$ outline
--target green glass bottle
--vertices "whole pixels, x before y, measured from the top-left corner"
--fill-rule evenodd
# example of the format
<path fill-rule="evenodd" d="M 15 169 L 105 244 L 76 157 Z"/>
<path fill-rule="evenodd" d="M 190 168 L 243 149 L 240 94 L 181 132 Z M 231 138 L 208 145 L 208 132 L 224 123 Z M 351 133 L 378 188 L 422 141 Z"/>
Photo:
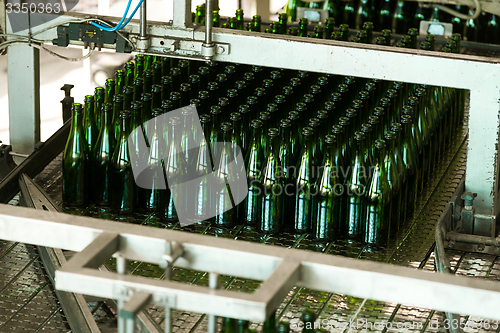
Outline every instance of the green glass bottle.
<path fill-rule="evenodd" d="M 289 322 L 281 321 L 278 323 L 277 332 L 278 333 L 289 333 L 290 331 L 290 326 Z"/>
<path fill-rule="evenodd" d="M 395 122 L 391 124 L 391 129 L 395 134 L 395 151 L 394 149 L 395 156 L 395 160 L 399 175 L 402 193 L 404 194 L 408 193 L 410 185 L 410 179 L 405 164 L 403 157 L 402 144 L 402 126 L 400 122 Z M 400 226 L 405 220 L 407 215 L 408 208 L 406 205 L 406 198 L 403 194 L 401 198 L 400 209 Z"/>
<path fill-rule="evenodd" d="M 356 14 L 355 29 L 359 30 L 362 29 L 364 23 L 366 22 L 370 22 L 373 20 L 373 16 L 375 13 L 374 2 L 369 0 L 360 0 L 359 3 Z"/>
<path fill-rule="evenodd" d="M 236 325 L 236 333 L 243 333 L 248 332 L 249 328 L 250 322 L 246 320 L 238 319 Z"/>
<path fill-rule="evenodd" d="M 201 25 L 205 25 L 205 8 L 204 4 L 202 5 L 198 5 L 196 6 L 195 19 L 195 23 L 199 23 Z"/>
<path fill-rule="evenodd" d="M 414 113 L 414 110 L 418 112 L 418 98 L 413 96 L 408 99 L 408 104 L 409 108 L 404 108 L 402 119 L 403 123 L 403 117 L 408 116 L 410 121 L 409 132 L 409 136 L 408 140 L 413 143 L 413 147 L 410 142 L 408 146 L 414 155 L 415 166 L 414 167 L 416 171 L 416 180 L 414 186 L 415 190 L 415 208 L 420 199 L 419 194 L 422 190 L 425 165 L 429 161 L 424 159 L 429 157 L 424 156 L 424 142 L 420 128 L 418 113 Z"/>
<path fill-rule="evenodd" d="M 113 103 L 112 124 L 112 128 L 111 135 L 113 135 L 116 140 L 117 140 L 120 133 L 121 123 L 119 115 L 123 109 L 124 99 L 123 100 L 123 95 L 119 94 L 113 97 Z"/>
<path fill-rule="evenodd" d="M 220 27 L 220 14 L 218 10 L 214 10 L 213 12 L 212 19 L 212 26 L 217 28 Z"/>
<path fill-rule="evenodd" d="M 170 76 L 172 80 L 171 85 L 171 90 L 174 91 L 179 91 L 180 84 L 182 83 L 181 78 L 182 72 L 180 68 L 178 67 L 172 67 L 170 70 Z"/>
<path fill-rule="evenodd" d="M 288 0 L 285 9 L 286 15 L 287 13 L 288 18 L 291 22 L 295 22 L 297 19 L 297 8 L 300 7 L 306 7 L 306 5 L 300 0 Z"/>
<path fill-rule="evenodd" d="M 217 105 L 220 92 L 217 82 L 209 82 L 207 86 L 207 90 L 209 93 L 209 103 L 212 105 Z"/>
<path fill-rule="evenodd" d="M 422 88 L 417 88 L 415 91 L 415 96 L 417 99 L 417 106 L 415 114 L 416 120 L 415 122 L 417 126 L 420 133 L 422 144 L 422 156 L 419 160 L 421 161 L 422 175 L 422 182 L 419 186 L 418 193 L 422 190 L 424 185 L 430 177 L 431 169 L 430 163 L 433 163 L 433 154 L 432 154 L 434 142 L 433 140 L 434 138 L 431 134 L 429 121 L 431 120 L 427 117 L 426 108 L 426 90 Z"/>
<path fill-rule="evenodd" d="M 171 86 L 172 80 L 170 76 L 163 76 L 161 80 L 161 101 L 169 99 L 170 95 L 171 91 L 172 93 Z"/>
<path fill-rule="evenodd" d="M 151 70 L 153 61 L 153 56 L 149 55 L 144 55 L 144 71 Z"/>
<path fill-rule="evenodd" d="M 228 24 L 230 29 L 237 29 L 237 25 L 238 25 L 235 17 L 229 17 L 227 18 L 227 22 Z"/>
<path fill-rule="evenodd" d="M 152 83 L 153 85 L 157 85 L 161 84 L 162 72 L 162 63 L 159 61 L 157 61 L 152 64 L 152 70 L 151 68 L 153 75 Z"/>
<path fill-rule="evenodd" d="M 122 124 L 120 131 L 119 139 L 116 143 L 113 153 L 111 163 L 111 180 L 113 184 L 111 194 L 113 210 L 120 214 L 125 214 L 130 213 L 134 210 L 135 192 L 135 186 L 136 186 L 133 174 L 129 148 L 129 143 L 128 139 L 131 129 L 131 117 L 129 112 L 121 112 L 120 117 Z"/>
<path fill-rule="evenodd" d="M 343 165 L 342 156 L 335 136 L 327 134 L 324 141 L 325 145 L 324 149 L 325 153 L 322 167 L 320 167 L 316 186 L 317 190 L 314 200 L 315 209 L 317 216 L 313 221 L 313 234 L 316 239 L 325 240 L 332 240 L 336 238 L 340 235 L 340 220 L 342 208 L 343 182 L 340 176 Z"/>
<path fill-rule="evenodd" d="M 156 84 L 152 86 L 151 94 L 152 96 L 152 109 L 159 108 L 161 108 L 162 96 L 162 90 L 161 85 Z"/>
<path fill-rule="evenodd" d="M 213 223 L 213 217 L 209 217 L 212 207 L 212 195 L 210 178 L 206 176 L 212 173 L 214 164 L 211 145 L 209 140 L 209 136 L 211 132 L 211 116 L 208 114 L 201 114 L 199 118 L 203 132 L 203 135 L 200 139 L 199 147 L 196 151 L 195 172 L 199 180 L 197 192 L 196 217 L 199 222 L 205 220 Z"/>
<path fill-rule="evenodd" d="M 432 10 L 431 17 L 430 15 L 429 21 L 436 22 L 442 22 L 446 21 L 443 18 L 443 12 L 436 7 L 433 7 Z"/>
<path fill-rule="evenodd" d="M 134 94 L 133 87 L 131 86 L 125 86 L 123 92 L 123 109 L 126 110 L 130 110 L 133 100 L 133 92 Z"/>
<path fill-rule="evenodd" d="M 236 29 L 241 30 L 245 29 L 244 28 L 244 14 L 242 9 L 236 9 L 235 15 L 236 25 Z"/>
<path fill-rule="evenodd" d="M 332 17 L 327 17 L 325 23 L 325 30 L 324 28 L 325 39 L 333 39 L 332 34 L 334 32 L 335 24 L 335 19 Z"/>
<path fill-rule="evenodd" d="M 486 30 L 484 36 L 486 37 L 484 41 L 493 44 L 500 44 L 500 29 L 498 20 L 496 15 L 492 14 L 487 14 L 489 15 L 489 19 L 486 25 Z"/>
<path fill-rule="evenodd" d="M 143 79 L 141 78 L 135 78 L 133 84 L 134 93 L 133 96 L 133 101 L 136 102 L 141 100 L 141 96 L 143 92 Z"/>
<path fill-rule="evenodd" d="M 103 105 L 103 122 L 97 141 L 93 150 L 93 198 L 96 204 L 100 206 L 110 206 L 112 202 L 111 193 L 113 189 L 112 175 L 111 170 L 112 158 L 116 142 L 114 134 L 115 130 L 113 120 L 113 108 L 111 104 L 107 103 Z"/>
<path fill-rule="evenodd" d="M 354 27 L 356 23 L 356 14 L 355 1 L 353 0 L 349 0 L 345 2 L 343 10 L 343 20 L 341 20 L 342 23 L 349 26 Z"/>
<path fill-rule="evenodd" d="M 157 117 L 163 114 L 162 108 L 155 108 L 153 111 L 153 115 L 152 126 L 148 127 L 149 132 L 146 132 L 147 140 L 149 144 L 149 152 L 147 165 L 149 170 L 154 170 L 154 172 L 148 174 L 153 176 L 149 180 L 150 188 L 141 188 L 139 195 L 139 207 L 149 212 L 158 212 L 161 204 L 161 190 L 165 188 L 166 185 L 162 167 L 161 166 L 161 160 L 164 155 L 161 154 L 163 149 L 162 144 L 164 146 L 163 129 L 157 120 Z"/>
<path fill-rule="evenodd" d="M 468 19 L 465 24 L 464 33 L 464 40 L 474 42 L 478 40 L 478 28 L 477 19 Z M 473 11 L 469 10 L 469 15 L 473 15 Z"/>
<path fill-rule="evenodd" d="M 405 208 L 400 205 L 402 201 L 401 198 L 404 192 L 402 191 L 401 184 L 401 178 L 399 174 L 399 170 L 395 158 L 395 150 L 399 148 L 396 147 L 395 138 L 396 134 L 392 131 L 385 131 L 385 137 L 387 149 L 387 157 L 388 161 L 385 165 L 387 173 L 387 177 L 389 182 L 391 193 L 390 197 L 391 205 L 390 230 L 390 235 L 394 235 L 399 231 L 401 210 Z"/>
<path fill-rule="evenodd" d="M 388 29 L 392 29 L 392 14 L 394 7 L 393 1 L 391 0 L 383 0 L 385 1 L 381 2 L 381 6 L 378 12 L 378 16 L 377 20 L 378 26 L 380 30 Z"/>
<path fill-rule="evenodd" d="M 301 316 L 301 320 L 303 321 L 303 327 L 304 327 L 302 331 L 304 333 L 314 333 L 314 323 L 316 320 L 316 315 L 315 311 L 309 308 L 305 308 L 307 309 L 304 309 Z"/>
<path fill-rule="evenodd" d="M 420 49 L 430 51 L 434 50 L 433 49 L 431 42 L 429 42 L 426 38 L 426 41 L 422 41 L 420 45 Z M 429 38 L 429 35 L 426 37 L 430 39 L 432 38 L 432 43 L 434 43 L 434 37 L 435 36 L 431 35 L 430 36 L 433 36 Z"/>
<path fill-rule="evenodd" d="M 143 92 L 146 92 L 150 94 L 153 83 L 153 71 L 149 69 L 143 71 Z"/>
<path fill-rule="evenodd" d="M 168 130 L 168 140 L 167 157 L 163 159 L 165 176 L 169 183 L 176 183 L 176 180 L 185 177 L 187 168 L 186 161 L 183 154 L 181 142 L 182 130 L 182 120 L 178 117 L 171 117 L 169 121 Z M 170 187 L 170 192 L 165 196 L 161 198 L 167 198 L 167 201 L 161 201 L 160 210 L 160 215 L 165 219 L 169 221 L 177 220 L 178 218 L 176 207 L 177 203 L 183 206 L 187 204 L 181 187 L 176 187 L 175 191 L 172 191 L 172 187 Z"/>
<path fill-rule="evenodd" d="M 248 194 L 245 200 L 243 219 L 244 223 L 250 225 L 260 225 L 261 213 L 261 207 L 262 179 L 264 165 L 265 163 L 262 144 L 264 137 L 262 131 L 262 122 L 259 120 L 252 120 L 250 124 L 253 130 L 252 137 L 245 160 L 247 181 L 248 181 Z"/>
<path fill-rule="evenodd" d="M 408 17 L 405 6 L 405 1 L 399 1 L 397 2 L 397 6 L 393 16 L 392 25 L 392 32 L 398 34 L 403 34 L 407 32 L 408 28 Z"/>
<path fill-rule="evenodd" d="M 368 168 L 366 164 L 367 160 L 366 156 L 365 139 L 363 132 L 356 132 L 354 136 L 354 141 L 352 149 L 355 149 L 350 165 L 349 171 L 346 178 L 346 219 L 346 228 L 348 236 L 352 238 L 359 238 L 362 236 L 363 228 L 362 224 L 365 219 L 366 206 L 365 195 L 367 189 L 369 177 Z"/>
<path fill-rule="evenodd" d="M 94 108 L 95 104 L 93 95 L 86 95 L 84 99 L 84 112 L 83 129 L 85 134 L 85 138 L 87 145 L 87 150 L 90 154 L 95 145 L 99 131 L 95 123 L 95 117 Z M 89 156 L 91 158 L 93 157 Z"/>
<path fill-rule="evenodd" d="M 428 12 L 428 10 L 422 6 L 419 5 L 415 11 L 414 16 L 413 14 L 411 26 L 414 27 L 419 27 L 420 25 L 420 21 L 425 20 L 426 20 L 427 17 L 429 17 Z"/>
<path fill-rule="evenodd" d="M 200 79 L 199 75 L 195 74 L 191 74 L 189 78 L 189 83 L 191 86 L 192 97 L 193 96 L 197 96 L 199 92 L 201 89 L 200 83 Z"/>
<path fill-rule="evenodd" d="M 367 191 L 366 198 L 366 217 L 364 229 L 364 241 L 369 244 L 378 245 L 385 245 L 389 239 L 389 235 L 391 216 L 391 190 L 388 175 L 387 166 L 391 163 L 389 155 L 385 153 L 385 141 L 376 139 L 373 168 L 371 178 Z"/>
<path fill-rule="evenodd" d="M 170 72 L 171 64 L 171 58 L 167 57 L 161 57 L 162 69 L 162 77 L 164 76 L 168 76 Z"/>
<path fill-rule="evenodd" d="M 72 109 L 72 123 L 70 133 L 64 149 L 62 170 L 63 186 L 63 203 L 67 206 L 81 206 L 86 203 L 87 191 L 88 163 L 88 153 L 83 124 L 83 118 L 84 114 L 81 103 L 74 103 Z"/>
<path fill-rule="evenodd" d="M 235 157 L 233 149 L 226 144 L 220 148 L 220 152 L 216 152 L 217 162 L 215 166 L 215 176 L 218 182 L 224 185 L 224 190 L 218 193 L 218 197 L 214 199 L 215 206 L 217 212 L 223 212 L 214 217 L 214 225 L 221 227 L 232 227 L 237 221 L 236 209 L 229 209 L 228 203 L 225 201 L 226 197 L 232 198 L 230 186 L 230 178 L 234 176 L 231 170 L 231 164 Z M 220 126 L 222 133 L 222 142 L 234 142 L 233 133 L 233 129 L 231 123 L 227 122 L 223 122 Z M 214 122 L 214 127 L 216 126 L 216 122 Z"/>
<path fill-rule="evenodd" d="M 349 26 L 346 24 L 341 24 L 339 28 L 340 32 L 340 40 L 343 41 L 348 41 L 349 33 Z"/>
<path fill-rule="evenodd" d="M 454 24 L 453 25 L 453 31 L 463 33 L 465 25 L 465 20 L 462 19 L 456 16 L 455 16 L 451 19 L 450 23 Z M 454 10 L 460 13 L 467 15 L 468 11 L 467 6 L 455 5 Z"/>
<path fill-rule="evenodd" d="M 281 137 L 278 156 L 283 166 L 284 187 L 283 188 L 284 196 L 283 200 L 284 210 L 283 216 L 285 221 L 292 221 L 294 217 L 294 211 L 295 199 L 294 195 L 295 191 L 295 186 L 296 168 L 297 162 L 292 151 L 294 146 L 296 145 L 296 138 L 292 132 L 292 122 L 288 119 L 281 119 L 279 123 Z"/>
<path fill-rule="evenodd" d="M 297 27 L 296 27 L 293 26 L 288 29 L 288 35 L 293 36 L 297 36 L 299 35 L 299 31 Z"/>
<path fill-rule="evenodd" d="M 440 95 L 439 87 L 426 86 L 422 86 L 427 92 L 427 101 L 425 105 L 425 110 L 428 120 L 429 128 L 431 136 L 431 140 L 433 141 L 433 156 L 431 159 L 430 167 L 432 172 L 440 158 L 443 146 L 445 131 L 443 127 L 443 121 L 444 117 L 442 113 L 443 109 L 443 99 Z"/>
<path fill-rule="evenodd" d="M 373 40 L 373 34 L 374 26 L 373 22 L 368 21 L 363 23 L 363 30 L 365 30 L 367 35 L 366 43 L 371 44 Z"/>
<path fill-rule="evenodd" d="M 125 77 L 124 86 L 132 86 L 134 77 L 134 73 L 135 67 L 133 62 L 130 61 L 125 63 L 124 70 Z"/>
<path fill-rule="evenodd" d="M 417 49 L 417 40 L 419 32 L 417 28 L 412 28 L 408 29 L 408 32 L 407 32 L 411 39 L 411 48 L 413 49 Z"/>
<path fill-rule="evenodd" d="M 313 149 L 315 134 L 313 129 L 309 127 L 304 127 L 302 131 L 302 149 L 299 162 L 297 168 L 295 202 L 294 230 L 298 233 L 303 233 L 308 232 L 311 228 L 312 221 L 314 220 L 314 213 L 312 197 L 316 190 L 315 188 L 315 184 L 317 176 L 315 168 L 314 153 Z"/>
<path fill-rule="evenodd" d="M 96 126 L 99 131 L 101 127 L 102 109 L 102 105 L 104 102 L 105 96 L 105 92 L 104 88 L 100 87 L 96 87 L 94 93 L 94 110 Z"/>
<path fill-rule="evenodd" d="M 299 36 L 302 37 L 307 37 L 308 33 L 308 19 L 306 18 L 300 18 L 299 23 Z"/>
<path fill-rule="evenodd" d="M 106 79 L 105 88 L 105 94 L 104 103 L 112 103 L 114 94 L 115 94 L 115 83 L 114 79 Z"/>
<path fill-rule="evenodd" d="M 418 165 L 418 154 L 416 148 L 416 143 L 414 137 L 412 122 L 412 117 L 408 114 L 404 114 L 401 118 L 402 129 L 401 136 L 401 150 L 404 165 L 405 165 L 408 182 L 406 197 L 406 212 L 407 216 L 412 216 L 416 209 L 418 185 L 420 180 Z"/>
<path fill-rule="evenodd" d="M 266 320 L 263 324 L 262 332 L 265 333 L 276 333 L 276 312 L 273 312 Z"/>
<path fill-rule="evenodd" d="M 125 85 L 125 74 L 124 70 L 118 69 L 120 70 L 116 70 L 115 75 L 115 90 L 114 94 L 121 94 L 123 93 L 123 89 Z"/>
<path fill-rule="evenodd" d="M 293 133 L 293 140 L 291 140 L 291 152 L 290 152 L 292 156 L 293 165 L 297 165 L 298 161 L 298 156 L 300 152 L 299 150 L 300 148 L 299 137 L 295 134 L 300 132 L 300 114 L 296 111 L 290 111 L 287 116 L 287 118 L 290 122 L 291 126 L 290 132 Z"/>
<path fill-rule="evenodd" d="M 314 29 L 314 38 L 321 39 L 323 38 L 324 32 L 323 26 L 319 25 L 316 25 Z"/>
<path fill-rule="evenodd" d="M 389 29 L 384 29 L 381 34 L 383 38 L 384 37 L 385 38 L 386 46 L 391 46 L 391 37 L 392 31 Z"/>
<path fill-rule="evenodd" d="M 266 158 L 265 166 L 263 170 L 262 181 L 261 208 L 261 214 L 259 230 L 264 233 L 275 233 L 279 232 L 283 225 L 283 209 L 284 185 L 283 164 L 279 157 L 279 148 L 280 144 L 279 129 L 271 127 L 268 131 L 268 143 L 269 147 Z"/>
<path fill-rule="evenodd" d="M 251 31 L 257 32 L 261 32 L 261 16 L 259 15 L 254 15 L 251 24 Z"/>
<path fill-rule="evenodd" d="M 144 69 L 144 56 L 141 54 L 137 54 L 135 57 L 135 72 L 134 74 L 135 78 L 139 78 L 138 77 L 142 78 Z"/>
<path fill-rule="evenodd" d="M 161 106 L 163 113 L 166 113 L 172 110 L 172 102 L 169 100 L 163 100 L 161 104 Z"/>
<path fill-rule="evenodd" d="M 147 125 L 148 127 L 147 121 L 151 119 L 152 117 L 152 94 L 150 93 L 142 93 L 141 95 L 142 111 L 141 117 L 145 133 L 147 133 Z"/>
<path fill-rule="evenodd" d="M 233 318 L 224 317 L 222 321 L 222 324 L 221 333 L 236 333 L 237 327 L 237 320 Z"/>

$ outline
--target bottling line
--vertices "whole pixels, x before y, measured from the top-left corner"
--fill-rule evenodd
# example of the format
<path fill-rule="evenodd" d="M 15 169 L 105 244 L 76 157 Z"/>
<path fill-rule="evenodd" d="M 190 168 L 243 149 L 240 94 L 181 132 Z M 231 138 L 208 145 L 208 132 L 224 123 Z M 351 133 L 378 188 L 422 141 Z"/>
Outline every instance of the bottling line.
<path fill-rule="evenodd" d="M 500 331 L 500 283 L 499 239 L 496 226 L 500 208 L 499 150 L 500 72 L 499 47 L 464 42 L 471 54 L 455 54 L 225 29 L 211 27 L 213 2 L 206 1 L 206 26 L 191 23 L 191 0 L 174 0 L 172 22 L 147 21 L 145 1 L 141 3 L 140 20 L 133 20 L 119 32 L 107 32 L 89 25 L 89 21 L 118 22 L 119 18 L 91 16 L 75 13 L 37 15 L 37 25 L 32 27 L 29 14 L 23 18 L 28 29 L 13 31 L 1 0 L 0 23 L 7 44 L 9 97 L 10 145 L 2 147 L 2 158 L 11 171 L 0 181 L 0 209 L 1 267 L 0 332 L 39 330 L 85 332 L 106 332 L 117 327 L 119 332 L 216 332 L 221 316 L 249 320 L 254 329 L 270 317 L 296 323 L 304 306 L 315 310 L 318 323 L 329 323 L 329 331 L 436 332 Z M 319 246 L 305 235 L 262 236 L 241 226 L 221 231 L 203 222 L 183 228 L 175 224 L 164 224 L 146 215 L 135 214 L 119 221 L 105 220 L 91 206 L 73 215 L 61 213 L 61 156 L 70 128 L 69 120 L 46 142 L 40 142 L 39 50 L 45 43 L 89 49 L 89 54 L 99 51 L 155 55 L 202 61 L 219 61 L 456 88 L 468 91 L 464 124 L 443 157 L 429 185 L 422 194 L 414 217 L 385 248 L 373 248 L 345 239 Z M 500 2 L 480 1 L 483 10 L 499 14 Z M 11 156 L 16 154 L 27 157 L 18 165 L 13 164 Z M 473 1 L 460 0 L 453 2 L 469 6 Z M 63 104 L 72 102 L 68 93 Z M 27 274 L 22 281 L 15 280 Z"/>

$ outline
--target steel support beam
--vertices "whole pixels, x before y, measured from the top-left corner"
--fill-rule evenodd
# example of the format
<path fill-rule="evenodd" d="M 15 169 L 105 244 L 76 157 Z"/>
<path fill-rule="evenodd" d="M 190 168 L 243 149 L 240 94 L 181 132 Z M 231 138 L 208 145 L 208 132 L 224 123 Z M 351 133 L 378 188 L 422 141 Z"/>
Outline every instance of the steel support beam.
<path fill-rule="evenodd" d="M 39 50 L 27 45 L 13 45 L 8 48 L 8 83 L 9 105 L 9 126 L 10 142 L 15 152 L 30 154 L 35 149 L 35 145 L 40 141 L 40 75 Z"/>
<path fill-rule="evenodd" d="M 191 11 L 191 0 L 173 0 L 173 17 L 172 26 L 179 28 L 186 28 L 192 26 Z"/>

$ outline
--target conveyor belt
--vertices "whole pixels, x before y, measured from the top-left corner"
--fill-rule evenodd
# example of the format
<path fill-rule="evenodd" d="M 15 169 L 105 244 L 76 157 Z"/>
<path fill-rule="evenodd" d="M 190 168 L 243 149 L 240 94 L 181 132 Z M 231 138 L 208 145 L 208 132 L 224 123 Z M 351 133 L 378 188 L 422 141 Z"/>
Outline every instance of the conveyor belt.
<path fill-rule="evenodd" d="M 283 246 L 383 262 L 434 271 L 434 230 L 438 219 L 465 173 L 466 151 L 465 124 L 464 129 L 447 151 L 429 184 L 421 195 L 420 203 L 414 218 L 408 221 L 386 248 L 372 248 L 352 240 L 340 240 L 327 244 L 319 245 L 307 235 L 282 234 L 278 237 L 260 235 L 248 227 L 238 226 L 231 229 L 217 229 L 205 222 L 182 228 L 183 231 Z M 35 331 L 66 332 L 68 327 L 54 294 L 33 247 L 9 242 L 1 242 L 0 288 L 0 332 Z M 365 320 L 372 323 L 391 322 L 395 327 L 387 329 L 379 325 L 367 324 L 371 329 L 355 329 L 350 331 L 401 332 L 401 328 L 396 328 L 396 323 L 407 323 L 406 332 L 443 332 L 443 313 L 430 309 L 416 308 L 409 306 L 354 298 L 347 295 L 332 294 L 294 287 L 276 312 L 279 320 L 296 321 L 304 307 L 315 309 L 321 323 L 328 321 L 337 327 L 350 321 Z M 500 261 L 496 256 L 472 253 L 453 252 L 448 251 L 455 274 L 500 279 Z M 155 216 L 136 213 L 130 216 L 120 217 L 91 206 L 80 210 L 66 211 L 70 213 L 100 218 L 113 219 L 156 227 L 182 230 L 178 224 L 169 224 L 158 220 Z M 61 205 L 61 156 L 59 156 L 35 179 L 57 203 Z M 173 327 L 175 332 L 207 332 L 207 319 L 205 315 L 173 310 Z M 249 281 L 222 275 L 220 284 L 227 289 L 251 292 L 259 286 L 259 281 Z M 208 283 L 208 274 L 181 269 L 173 269 L 173 280 L 203 285 Z M 148 263 L 128 262 L 128 268 L 132 273 L 159 279 L 163 278 L 163 269 Z M 475 323 L 483 329 L 466 329 L 466 332 L 499 332 L 500 328 L 492 324 L 488 330 L 479 318 L 464 318 L 469 328 Z M 164 313 L 162 308 L 149 306 L 147 310 L 157 323 L 162 324 Z M 112 314 L 98 310 L 98 321 L 105 322 L 113 321 Z M 347 332 L 347 329 L 337 328 L 332 332 Z M 251 328 L 258 328 L 261 323 L 252 323 Z M 110 261 L 110 266 L 114 268 L 114 262 Z"/>

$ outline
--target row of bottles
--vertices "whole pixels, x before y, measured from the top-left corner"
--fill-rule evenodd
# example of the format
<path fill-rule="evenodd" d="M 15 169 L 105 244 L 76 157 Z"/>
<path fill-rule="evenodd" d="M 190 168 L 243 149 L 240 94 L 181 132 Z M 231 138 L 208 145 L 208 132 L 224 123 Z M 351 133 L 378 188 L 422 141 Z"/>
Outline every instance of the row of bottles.
<path fill-rule="evenodd" d="M 372 0 L 347 1 L 331 0 L 323 2 L 313 2 L 305 3 L 299 0 L 289 0 L 284 13 L 280 13 L 277 21 L 271 22 L 268 28 L 262 27 L 262 21 L 260 15 L 254 15 L 251 21 L 245 23 L 243 10 L 237 9 L 234 17 L 228 17 L 226 22 L 222 22 L 218 10 L 213 11 L 213 26 L 218 27 L 251 31 L 293 35 L 297 36 L 319 38 L 334 39 L 332 33 L 336 31 L 347 38 L 349 28 L 357 30 L 367 30 L 369 42 L 371 42 L 371 31 L 387 31 L 385 37 L 395 34 L 404 34 L 411 28 L 415 29 L 418 35 L 418 28 L 422 20 L 436 22 L 453 23 L 453 32 L 462 34 L 465 40 L 479 42 L 496 44 L 500 43 L 500 22 L 496 15 L 483 12 L 478 19 L 464 20 L 434 8 L 427 8 L 419 6 L 417 2 L 407 1 L 384 0 L 377 3 Z M 309 22 L 307 18 L 296 19 L 296 7 L 322 8 L 329 11 L 330 16 L 323 22 L 309 29 Z M 194 22 L 204 25 L 205 15 L 205 4 L 197 6 L 196 13 L 192 13 Z M 471 15 L 473 13 L 466 6 L 456 5 L 454 9 L 458 12 Z M 298 26 L 288 26 L 288 22 L 294 22 L 297 21 Z"/>
<path fill-rule="evenodd" d="M 86 96 L 84 105 L 74 104 L 72 130 L 65 149 L 63 169 L 63 197 L 65 205 L 81 205 L 92 203 L 124 214 L 139 210 L 154 212 L 162 218 L 173 220 L 177 218 L 173 195 L 165 186 L 165 177 L 177 177 L 181 171 L 178 155 L 186 156 L 186 165 L 199 176 L 215 172 L 218 180 L 227 181 L 228 170 L 221 167 L 229 165 L 236 155 L 232 149 L 217 149 L 215 143 L 234 142 L 241 148 L 248 187 L 247 198 L 235 207 L 210 219 L 216 226 L 229 227 L 242 223 L 253 226 L 262 233 L 278 233 L 286 229 L 301 233 L 310 233 L 319 240 L 330 240 L 346 236 L 375 244 L 385 244 L 415 208 L 417 195 L 422 189 L 463 118 L 463 91 L 448 88 L 421 86 L 410 84 L 237 64 L 210 63 L 137 55 L 135 63 L 129 62 L 92 95 Z M 141 133 L 134 128 L 141 128 L 149 149 L 148 164 L 162 167 L 149 190 L 136 186 L 132 172 L 130 152 L 139 151 Z M 188 104 L 196 106 L 204 137 L 195 139 L 192 131 L 181 126 L 196 115 L 186 111 L 166 125 L 147 121 Z M 211 197 L 206 185 L 200 183 L 195 214 L 202 215 L 221 200 Z M 197 150 L 185 149 L 187 140 L 202 141 Z M 381 197 L 391 210 L 380 211 Z M 197 201 L 182 197 L 181 201 L 188 205 Z"/>

